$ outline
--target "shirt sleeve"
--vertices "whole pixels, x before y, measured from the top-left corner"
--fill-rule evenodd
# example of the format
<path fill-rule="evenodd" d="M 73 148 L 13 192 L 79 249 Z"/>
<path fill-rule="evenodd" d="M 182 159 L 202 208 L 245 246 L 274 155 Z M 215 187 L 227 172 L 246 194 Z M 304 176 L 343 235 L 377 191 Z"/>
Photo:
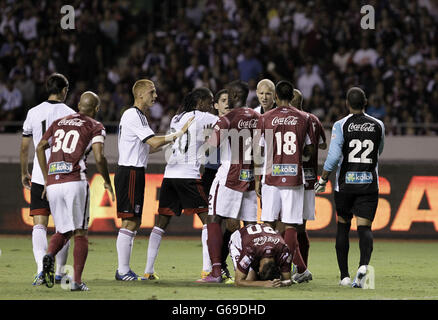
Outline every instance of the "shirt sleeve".
<path fill-rule="evenodd" d="M 340 159 L 342 156 L 342 148 L 344 140 L 343 134 L 340 122 L 336 122 L 334 126 L 333 125 L 331 140 L 327 158 L 324 164 L 324 170 L 330 172 L 334 170 L 338 164 Z"/>
<path fill-rule="evenodd" d="M 383 122 L 380 122 L 380 124 L 382 128 L 382 135 L 379 147 L 379 154 L 380 156 L 383 151 L 384 147 L 385 133 L 385 128 Z"/>
<path fill-rule="evenodd" d="M 98 125 L 96 125 L 92 132 L 92 144 L 97 143 L 104 143 L 106 135 L 106 131 L 104 127 L 100 122 Z"/>
<path fill-rule="evenodd" d="M 143 142 L 145 142 L 150 138 L 156 135 L 150 127 L 145 116 L 138 111 L 137 114 L 134 114 L 128 124 L 130 130 L 132 130 L 135 135 Z"/>
<path fill-rule="evenodd" d="M 33 134 L 33 130 L 31 124 L 31 119 L 30 121 L 31 116 L 30 116 L 29 112 L 28 112 L 25 120 L 23 124 L 23 137 L 31 137 Z"/>
<path fill-rule="evenodd" d="M 220 145 L 221 139 L 223 139 L 228 135 L 221 134 L 221 131 L 223 134 L 224 130 L 225 130 L 229 128 L 229 120 L 224 116 L 220 118 L 219 119 L 213 127 L 213 132 L 208 141 L 208 144 L 214 147 L 218 147 Z"/>
<path fill-rule="evenodd" d="M 310 116 L 308 116 L 307 119 L 307 129 L 305 141 L 305 145 L 309 145 L 312 144 L 316 145 L 317 143 L 316 139 L 315 134 L 314 122 L 312 121 Z"/>
<path fill-rule="evenodd" d="M 248 252 L 246 250 L 242 250 L 241 255 L 238 260 L 236 265 L 238 270 L 245 274 L 248 274 L 250 267 L 253 261 L 254 260 L 252 255 Z"/>
<path fill-rule="evenodd" d="M 280 271 L 285 273 L 287 272 L 291 272 L 292 256 L 287 246 L 284 246 L 279 258 L 279 265 Z"/>

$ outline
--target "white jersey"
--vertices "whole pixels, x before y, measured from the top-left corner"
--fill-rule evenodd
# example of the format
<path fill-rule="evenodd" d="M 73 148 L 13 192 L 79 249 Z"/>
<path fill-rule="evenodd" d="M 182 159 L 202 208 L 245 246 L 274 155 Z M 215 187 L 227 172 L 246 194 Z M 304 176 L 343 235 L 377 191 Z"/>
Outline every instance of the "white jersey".
<path fill-rule="evenodd" d="M 33 138 L 34 147 L 36 148 L 45 132 L 55 120 L 62 118 L 75 113 L 75 111 L 63 103 L 56 101 L 47 100 L 29 110 L 23 125 L 23 137 L 28 137 L 32 136 Z M 42 171 L 39 165 L 36 152 L 33 161 L 32 178 L 30 182 L 44 185 L 44 180 Z M 50 147 L 46 151 L 46 159 L 49 160 L 50 156 Z"/>
<path fill-rule="evenodd" d="M 175 178 L 200 179 L 200 171 L 201 159 L 205 154 L 200 148 L 206 141 L 206 139 L 211 131 L 209 128 L 212 128 L 219 118 L 211 113 L 198 111 L 198 110 L 174 116 L 171 121 L 170 130 L 174 132 L 181 130 L 184 125 L 191 117 L 195 116 L 194 122 L 191 125 L 185 134 L 175 140 L 175 141 L 171 147 L 171 149 L 166 152 L 171 152 L 164 174 L 164 178 Z"/>
<path fill-rule="evenodd" d="M 136 107 L 131 107 L 124 112 L 120 120 L 118 138 L 118 150 L 119 154 L 118 165 L 120 166 L 147 167 L 150 147 L 146 142 L 151 137 L 155 136 L 155 134 L 148 124 L 146 117 L 141 110 Z"/>

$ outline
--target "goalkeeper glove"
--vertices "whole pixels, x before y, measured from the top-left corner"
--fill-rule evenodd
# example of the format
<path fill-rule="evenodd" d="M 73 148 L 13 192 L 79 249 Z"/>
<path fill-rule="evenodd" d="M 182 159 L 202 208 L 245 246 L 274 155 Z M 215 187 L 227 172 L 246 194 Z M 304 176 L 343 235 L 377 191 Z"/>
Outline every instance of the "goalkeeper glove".
<path fill-rule="evenodd" d="M 314 189 L 315 189 L 315 193 L 320 193 L 324 192 L 326 187 L 326 182 L 327 184 L 328 180 L 326 180 L 321 177 L 320 177 L 319 181 L 315 184 Z"/>

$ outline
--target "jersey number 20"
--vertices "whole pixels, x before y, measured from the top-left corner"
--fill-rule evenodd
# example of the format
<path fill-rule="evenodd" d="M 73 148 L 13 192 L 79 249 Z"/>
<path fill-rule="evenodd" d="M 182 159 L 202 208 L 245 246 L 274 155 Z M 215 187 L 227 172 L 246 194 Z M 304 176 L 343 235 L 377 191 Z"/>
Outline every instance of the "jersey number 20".
<path fill-rule="evenodd" d="M 374 148 L 374 142 L 368 139 L 362 141 L 358 139 L 352 139 L 349 144 L 349 147 L 355 148 L 349 153 L 348 158 L 348 162 L 353 163 L 363 163 L 368 164 L 372 163 L 372 159 L 367 156 L 372 152 Z M 364 148 L 366 148 L 359 157 L 355 156 Z"/>
<path fill-rule="evenodd" d="M 63 129 L 58 129 L 54 134 L 54 139 L 55 139 L 52 151 L 54 153 L 62 149 L 63 152 L 69 154 L 73 153 L 75 150 L 80 136 L 79 132 L 75 130 L 71 130 L 66 133 Z"/>

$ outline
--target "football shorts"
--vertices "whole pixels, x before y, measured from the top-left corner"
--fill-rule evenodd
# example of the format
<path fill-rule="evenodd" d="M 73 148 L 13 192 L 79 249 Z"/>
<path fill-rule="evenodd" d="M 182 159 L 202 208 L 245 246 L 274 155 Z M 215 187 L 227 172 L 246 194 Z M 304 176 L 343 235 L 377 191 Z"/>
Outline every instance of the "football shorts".
<path fill-rule="evenodd" d="M 50 208 L 49 203 L 46 198 L 42 199 L 42 194 L 44 190 L 44 186 L 40 184 L 35 183 L 31 183 L 31 195 L 30 212 L 30 216 L 41 215 L 45 216 L 49 216 L 50 214 Z"/>
<path fill-rule="evenodd" d="M 137 167 L 117 166 L 114 180 L 117 205 L 117 214 L 118 218 L 122 218 L 141 217 L 142 215 L 144 199 L 145 179 L 145 174 L 144 167 Z"/>
<path fill-rule="evenodd" d="M 257 196 L 254 190 L 242 192 L 234 190 L 220 184 L 218 179 L 216 177 L 210 190 L 209 201 L 209 215 L 217 215 L 226 218 L 230 218 L 250 222 L 257 222 Z"/>
<path fill-rule="evenodd" d="M 263 184 L 262 189 L 262 200 L 263 204 L 261 216 L 261 220 L 264 222 L 269 222 L 280 221 L 287 224 L 302 224 L 303 220 L 304 186 L 288 187 L 270 186 L 272 185 Z"/>
<path fill-rule="evenodd" d="M 57 232 L 64 233 L 80 229 L 87 230 L 89 221 L 89 207 L 90 203 L 89 198 L 89 189 L 88 182 L 84 180 L 80 181 L 76 181 L 54 184 L 47 186 L 47 197 L 49 201 L 51 211 L 55 226 Z"/>
<path fill-rule="evenodd" d="M 188 215 L 208 212 L 208 200 L 203 187 L 201 179 L 173 178 L 164 178 L 161 186 L 159 200 L 159 207 L 158 212 L 159 214 L 180 216 L 182 212 Z"/>
<path fill-rule="evenodd" d="M 375 216 L 378 204 L 378 192 L 371 193 L 367 194 L 356 194 L 341 192 L 335 192 L 334 196 L 337 214 L 337 215 L 342 217 L 348 220 L 352 218 L 353 215 L 373 221 Z"/>
<path fill-rule="evenodd" d="M 306 220 L 315 220 L 315 193 L 314 189 L 310 190 L 304 190 L 304 194 L 303 213 L 303 219 Z"/>

